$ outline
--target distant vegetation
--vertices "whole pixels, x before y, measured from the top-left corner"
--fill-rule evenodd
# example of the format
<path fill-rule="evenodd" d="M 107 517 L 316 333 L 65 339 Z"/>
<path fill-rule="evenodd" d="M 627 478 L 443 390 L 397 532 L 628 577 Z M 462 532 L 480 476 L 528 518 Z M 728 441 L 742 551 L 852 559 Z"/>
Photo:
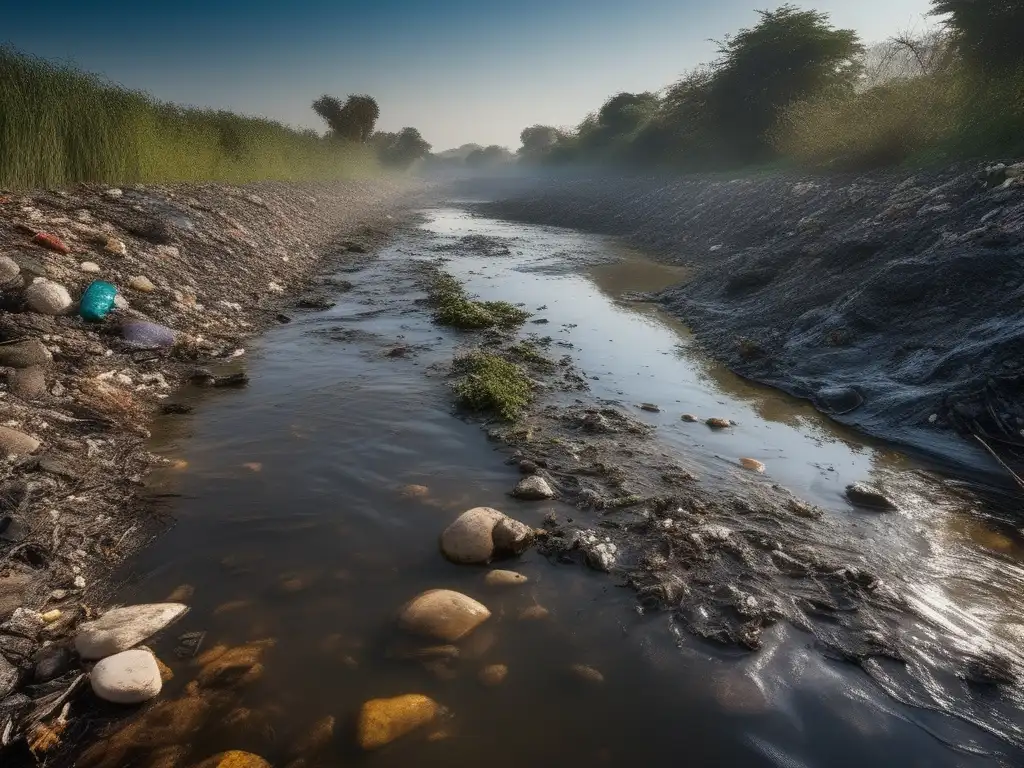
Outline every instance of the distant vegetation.
<path fill-rule="evenodd" d="M 116 183 L 145 182 L 179 182 L 217 180 L 239 183 L 267 179 L 292 180 L 327 180 L 374 172 L 377 166 L 373 153 L 359 143 L 322 138 L 313 131 L 299 131 L 269 120 L 242 116 L 224 111 L 194 109 L 157 101 L 143 92 L 126 90 L 87 74 L 0 48 L 0 186 L 11 188 L 54 187 L 85 181 Z"/>
<path fill-rule="evenodd" d="M 534 164 L 603 164 L 633 166 L 670 166 L 685 170 L 711 170 L 789 160 L 819 167 L 854 169 L 877 167 L 906 161 L 1024 153 L 1024 3 L 1020 0 L 932 0 L 934 14 L 943 21 L 940 30 L 923 36 L 903 35 L 867 49 L 853 31 L 833 27 L 827 14 L 786 5 L 772 11 L 760 11 L 759 23 L 719 41 L 718 59 L 691 72 L 659 93 L 618 93 L 571 130 L 536 124 L 521 131 L 520 162 Z"/>
<path fill-rule="evenodd" d="M 336 139 L 365 144 L 373 149 L 378 160 L 386 166 L 402 169 L 407 169 L 429 154 L 431 147 L 416 128 L 406 127 L 395 133 L 374 131 L 381 112 L 374 97 L 362 94 L 348 96 L 344 104 L 338 98 L 325 94 L 312 103 L 312 108 L 327 124 L 330 136 Z"/>
<path fill-rule="evenodd" d="M 482 146 L 478 144 L 465 144 L 460 147 L 433 154 L 425 158 L 424 168 L 432 170 L 464 168 L 475 169 L 493 168 L 511 164 L 517 161 L 516 155 L 507 148 L 498 145 Z"/>

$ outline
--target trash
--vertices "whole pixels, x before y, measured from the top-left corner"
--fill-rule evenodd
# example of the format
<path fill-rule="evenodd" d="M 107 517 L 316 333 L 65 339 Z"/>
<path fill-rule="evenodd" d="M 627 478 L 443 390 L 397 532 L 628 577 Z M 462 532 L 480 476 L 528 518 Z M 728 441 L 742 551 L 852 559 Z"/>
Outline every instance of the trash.
<path fill-rule="evenodd" d="M 113 307 L 117 292 L 117 288 L 111 283 L 97 280 L 92 282 L 87 288 L 80 301 L 80 314 L 85 320 L 96 322 L 103 320 Z"/>
<path fill-rule="evenodd" d="M 72 300 L 66 288 L 61 285 L 42 278 L 37 278 L 37 280 L 25 290 L 25 300 L 30 309 L 41 314 L 56 316 L 61 314 L 71 306 Z"/>
<path fill-rule="evenodd" d="M 54 251 L 64 254 L 70 253 L 70 249 L 64 242 L 54 235 L 44 232 L 37 232 L 31 241 L 36 244 Z"/>
<path fill-rule="evenodd" d="M 132 346 L 143 348 L 168 348 L 174 345 L 176 335 L 175 331 L 162 325 L 144 321 L 131 320 L 121 323 L 121 335 L 125 342 Z"/>
<path fill-rule="evenodd" d="M 57 620 L 61 617 L 62 613 L 59 609 L 54 609 L 41 614 L 41 617 L 45 623 L 52 623 Z"/>

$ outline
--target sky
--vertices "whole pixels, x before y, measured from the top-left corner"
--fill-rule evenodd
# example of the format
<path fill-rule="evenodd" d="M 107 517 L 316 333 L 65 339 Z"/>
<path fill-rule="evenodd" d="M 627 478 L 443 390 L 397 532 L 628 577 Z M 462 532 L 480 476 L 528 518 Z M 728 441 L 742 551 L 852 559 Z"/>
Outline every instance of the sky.
<path fill-rule="evenodd" d="M 534 123 L 573 126 L 615 92 L 662 89 L 695 65 L 715 58 L 714 40 L 758 21 L 754 9 L 779 6 L 783 0 L 524 0 L 496 3 L 465 0 L 366 0 L 352 3 L 341 0 L 244 0 L 57 0 L 15 3 L 2 14 L 0 43 L 44 58 L 64 61 L 129 87 L 145 90 L 162 100 L 264 116 L 298 127 L 324 127 L 309 105 L 321 94 L 369 93 L 381 104 L 380 131 L 415 125 L 437 151 L 471 142 L 517 147 L 520 129 Z M 866 43 L 876 42 L 908 28 L 924 29 L 931 0 L 798 0 L 799 6 L 828 12 L 837 26 L 855 29 Z"/>

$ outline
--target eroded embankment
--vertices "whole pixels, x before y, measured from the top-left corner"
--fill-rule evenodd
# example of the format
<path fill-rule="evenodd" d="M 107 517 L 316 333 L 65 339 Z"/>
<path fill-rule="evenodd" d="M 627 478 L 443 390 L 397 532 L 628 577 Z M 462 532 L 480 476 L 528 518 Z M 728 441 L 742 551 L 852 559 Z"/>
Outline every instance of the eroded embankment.
<path fill-rule="evenodd" d="M 820 178 L 781 176 L 749 178 L 697 177 L 674 179 L 589 177 L 518 180 L 493 188 L 474 186 L 496 201 L 484 206 L 490 213 L 519 220 L 579 228 L 614 235 L 697 269 L 693 281 L 660 294 L 663 305 L 686 321 L 707 349 L 740 374 L 807 399 L 837 420 L 970 469 L 1003 472 L 971 435 L 977 435 L 1020 472 L 1024 450 L 1024 409 L 1021 405 L 1019 363 L 1024 350 L 1024 166 L 992 170 L 977 166 L 960 166 L 941 171 Z"/>
<path fill-rule="evenodd" d="M 0 365 L 6 376 L 6 390 L 0 397 L 0 454 L 0 724 L 0 748 L 26 732 L 34 739 L 33 722 L 56 712 L 79 681 L 70 658 L 58 675 L 40 677 L 35 653 L 48 641 L 59 640 L 100 607 L 110 588 L 104 581 L 113 567 L 165 526 L 156 500 L 142 495 L 142 479 L 158 459 L 147 451 L 147 421 L 174 388 L 187 382 L 200 386 L 245 385 L 245 374 L 223 366 L 244 357 L 242 341 L 268 323 L 289 320 L 278 312 L 284 295 L 307 289 L 306 303 L 321 301 L 307 277 L 321 259 L 365 252 L 393 226 L 392 211 L 414 191 L 408 183 L 380 180 L 320 185 L 269 184 L 239 188 L 217 185 L 113 189 L 96 187 L 0 196 L 0 267 L 3 281 L 0 320 Z M 84 321 L 77 302 L 94 278 L 110 282 L 120 290 L 116 308 L 101 322 Z"/>

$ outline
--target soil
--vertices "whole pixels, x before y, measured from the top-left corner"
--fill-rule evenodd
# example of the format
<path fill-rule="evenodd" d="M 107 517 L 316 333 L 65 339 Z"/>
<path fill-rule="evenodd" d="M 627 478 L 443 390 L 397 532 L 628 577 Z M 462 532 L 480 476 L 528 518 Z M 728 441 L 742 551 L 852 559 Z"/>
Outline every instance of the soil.
<path fill-rule="evenodd" d="M 145 474 L 162 460 L 147 452 L 147 420 L 154 412 L 181 413 L 171 394 L 180 386 L 245 386 L 243 341 L 266 325 L 285 321 L 294 296 L 306 292 L 298 304 L 306 307 L 320 299 L 308 276 L 326 258 L 342 262 L 371 249 L 386 237 L 421 186 L 406 181 L 370 180 L 321 185 L 262 184 L 239 188 L 216 184 L 166 187 L 141 186 L 117 190 L 91 185 L 69 190 L 0 195 L 0 254 L 18 262 L 21 273 L 3 286 L 0 319 L 0 354 L 6 349 L 7 392 L 0 394 L 1 423 L 38 440 L 41 446 L 30 454 L 3 458 L 0 479 L 0 649 L 17 668 L 15 689 L 0 691 L 0 749 L 26 735 L 29 742 L 50 738 L 42 720 L 50 721 L 83 679 L 74 659 L 56 681 L 33 686 L 33 655 L 44 642 L 60 648 L 79 623 L 94 616 L 112 591 L 109 576 L 115 566 L 171 523 L 161 509 L 165 500 L 144 492 Z M 57 317 L 28 310 L 23 288 L 38 275 L 61 284 L 76 301 L 94 278 L 111 282 L 119 289 L 121 304 L 101 322 L 85 322 L 74 304 Z M 156 323 L 175 332 L 173 346 L 129 344 L 127 326 L 133 321 Z M 26 631 L 10 622 L 19 607 L 40 612 L 59 611 L 41 631 Z M 99 270 L 83 271 L 81 263 L 92 262 Z"/>
<path fill-rule="evenodd" d="M 807 399 L 836 420 L 927 455 L 954 470 L 1012 487 L 1010 470 L 1024 476 L 1024 404 L 1019 366 L 1024 348 L 1024 183 L 984 163 L 924 172 L 899 171 L 852 176 L 809 177 L 781 174 L 753 178 L 719 176 L 674 178 L 587 176 L 506 179 L 496 183 L 475 181 L 467 191 L 495 200 L 482 206 L 489 214 L 530 222 L 566 226 L 613 235 L 693 269 L 693 279 L 656 296 L 668 310 L 685 320 L 708 351 L 739 374 Z"/>

